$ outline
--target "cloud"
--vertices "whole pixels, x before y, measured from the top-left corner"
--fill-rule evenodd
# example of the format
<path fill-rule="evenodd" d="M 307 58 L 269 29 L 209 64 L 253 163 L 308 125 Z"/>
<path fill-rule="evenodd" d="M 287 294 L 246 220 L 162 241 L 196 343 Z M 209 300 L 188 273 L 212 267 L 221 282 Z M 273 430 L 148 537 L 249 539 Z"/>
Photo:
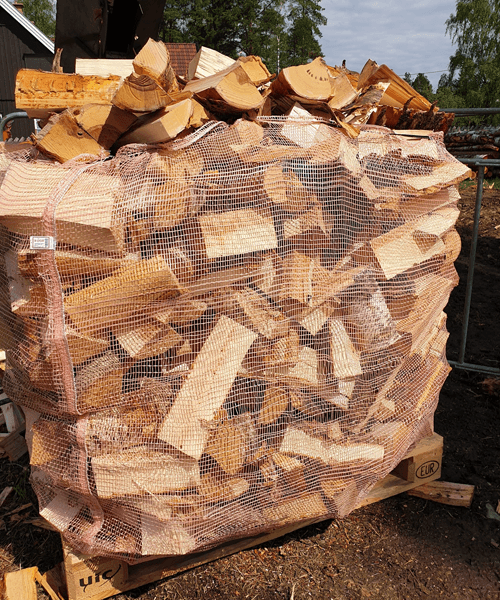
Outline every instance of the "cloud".
<path fill-rule="evenodd" d="M 381 2 L 370 0 L 322 0 L 323 12 L 328 21 L 327 25 L 321 28 L 322 36 L 320 41 L 326 62 L 332 65 L 340 65 L 345 58 L 347 68 L 358 72 L 369 58 L 381 64 L 386 64 L 399 75 L 403 76 L 405 72 L 414 73 L 425 72 L 435 87 L 442 73 L 429 73 L 435 71 L 442 71 L 448 68 L 449 58 L 454 52 L 450 37 L 446 33 L 446 21 L 455 10 L 455 0 L 423 0 L 410 3 L 402 3 L 397 0 L 388 0 Z"/>

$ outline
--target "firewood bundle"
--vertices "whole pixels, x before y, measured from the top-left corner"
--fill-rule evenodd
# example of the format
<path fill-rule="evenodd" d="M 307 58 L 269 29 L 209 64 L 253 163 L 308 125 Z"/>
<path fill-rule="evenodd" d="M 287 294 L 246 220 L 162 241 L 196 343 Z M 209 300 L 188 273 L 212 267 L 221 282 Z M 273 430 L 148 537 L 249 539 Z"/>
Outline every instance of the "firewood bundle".
<path fill-rule="evenodd" d="M 245 118 L 208 122 L 166 144 L 121 146 L 112 160 L 96 160 L 94 153 L 61 164 L 30 148 L 3 157 L 0 214 L 3 244 L 1 320 L 9 365 L 3 382 L 10 397 L 25 408 L 34 485 L 42 513 L 77 550 L 104 556 L 120 556 L 131 562 L 145 556 L 185 554 L 292 523 L 347 514 L 398 463 L 413 442 L 430 431 L 438 394 L 448 372 L 444 307 L 457 278 L 453 264 L 461 245 L 454 224 L 458 214 L 456 186 L 470 171 L 446 152 L 440 133 L 399 132 L 362 125 L 353 139 L 345 133 L 348 128 L 304 113 L 304 94 L 316 95 L 330 80 L 315 79 L 313 63 L 275 78 L 270 89 L 291 104 L 292 114 L 249 120 L 249 98 Z M 159 110 L 164 116 L 204 97 L 203 109 L 218 112 L 234 96 L 230 82 L 244 79 L 242 63 L 263 74 L 259 61 L 244 61 L 223 74 L 192 80 L 192 94 Z M 140 132 L 172 131 L 172 124 L 147 117 L 123 135 L 135 143 Z M 150 69 L 136 75 L 164 82 L 174 80 L 164 69 L 159 75 Z M 313 81 L 302 83 L 308 68 Z"/>

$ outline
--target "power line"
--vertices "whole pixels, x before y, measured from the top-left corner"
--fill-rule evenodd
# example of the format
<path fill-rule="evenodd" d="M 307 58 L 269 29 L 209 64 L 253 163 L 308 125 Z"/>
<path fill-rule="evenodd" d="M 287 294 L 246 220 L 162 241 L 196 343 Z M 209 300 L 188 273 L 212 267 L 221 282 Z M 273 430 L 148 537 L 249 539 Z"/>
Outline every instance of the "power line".
<path fill-rule="evenodd" d="M 438 73 L 449 72 L 449 69 L 447 69 L 445 70 L 437 71 L 427 72 L 422 73 L 420 72 L 415 73 L 411 74 L 410 72 L 410 76 L 421 74 L 427 74 Z"/>

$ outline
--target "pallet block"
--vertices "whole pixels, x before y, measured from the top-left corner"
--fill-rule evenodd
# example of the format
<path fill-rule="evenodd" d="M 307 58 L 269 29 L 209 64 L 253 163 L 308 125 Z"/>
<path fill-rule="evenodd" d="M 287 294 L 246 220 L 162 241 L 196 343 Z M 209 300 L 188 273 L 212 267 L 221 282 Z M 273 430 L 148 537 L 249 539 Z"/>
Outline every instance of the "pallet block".
<path fill-rule="evenodd" d="M 25 431 L 25 419 L 19 408 L 14 403 L 10 402 L 5 393 L 0 393 L 0 424 L 6 425 L 7 433 L 0 433 L 0 456 L 6 454 L 10 461 L 16 461 L 29 451 L 24 437 L 19 435 Z"/>
<path fill-rule="evenodd" d="M 63 543 L 64 553 L 64 562 L 55 569 L 59 570 L 62 566 L 66 589 L 60 589 L 61 596 L 68 600 L 103 600 L 125 591 L 172 576 L 192 568 L 267 542 L 322 520 L 316 517 L 301 522 L 292 524 L 269 533 L 234 541 L 208 551 L 171 558 L 160 558 L 130 566 L 120 560 L 85 556 L 74 553 Z M 358 508 L 407 491 L 434 480 L 440 478 L 443 444 L 443 438 L 436 433 L 423 439 L 411 449 L 398 466 L 385 478 L 376 484 L 366 499 L 359 504 Z"/>

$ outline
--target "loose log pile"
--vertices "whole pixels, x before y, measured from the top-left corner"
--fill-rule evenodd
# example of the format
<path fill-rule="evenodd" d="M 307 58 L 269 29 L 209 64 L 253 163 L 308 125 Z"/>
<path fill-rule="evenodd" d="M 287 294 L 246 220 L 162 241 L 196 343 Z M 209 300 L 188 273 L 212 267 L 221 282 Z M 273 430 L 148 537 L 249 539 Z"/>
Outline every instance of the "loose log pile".
<path fill-rule="evenodd" d="M 500 128 L 493 126 L 488 127 L 474 128 L 452 128 L 446 134 L 444 140 L 448 150 L 453 156 L 468 158 L 480 155 L 484 158 L 500 159 Z"/>
<path fill-rule="evenodd" d="M 430 431 L 439 390 L 448 372 L 444 307 L 457 278 L 453 265 L 461 244 L 453 227 L 458 214 L 456 184 L 470 172 L 444 150 L 441 132 L 400 132 L 364 125 L 383 100 L 420 110 L 425 103 L 385 67 L 369 63 L 356 81 L 352 73 L 327 67 L 321 60 L 282 71 L 274 81 L 258 59 L 239 60 L 212 74 L 202 48 L 192 67 L 193 78 L 180 90 L 162 48 L 150 42 L 134 61 L 135 73 L 123 80 L 107 79 L 116 97 L 88 107 L 78 88 L 63 87 L 68 109 L 51 117 L 30 150 L 3 156 L 0 221 L 3 228 L 2 317 L 10 331 L 4 384 L 11 398 L 25 407 L 34 485 L 43 515 L 81 552 L 135 560 L 143 556 L 184 554 L 302 520 L 347 514 L 399 461 L 412 443 Z M 58 110 L 56 95 L 51 92 L 34 102 L 34 76 L 19 72 L 18 93 L 34 111 Z M 53 134 L 65 119 L 74 124 L 63 143 Z M 92 138 L 102 159 L 112 147 L 116 158 L 102 161 L 86 148 Z M 83 147 L 89 155 L 65 162 L 65 157 Z M 143 110 L 149 101 L 166 103 L 152 114 Z M 125 145 L 152 141 L 157 145 Z"/>
<path fill-rule="evenodd" d="M 48 120 L 40 133 L 33 137 L 33 143 L 41 152 L 61 162 L 86 153 L 106 157 L 110 150 L 131 143 L 163 143 L 192 132 L 210 120 L 217 119 L 231 122 L 238 117 L 249 118 L 287 115 L 298 109 L 305 114 L 336 122 L 351 136 L 357 136 L 360 126 L 367 123 L 386 126 L 392 129 L 416 129 L 446 131 L 453 117 L 439 111 L 385 65 L 380 66 L 369 60 L 359 75 L 342 68 L 327 66 L 320 57 L 309 64 L 282 70 L 278 77 L 271 75 L 259 57 L 247 56 L 235 61 L 213 50 L 202 47 L 189 66 L 187 80 L 177 77 L 171 66 L 168 50 L 163 43 L 150 40 L 133 61 L 116 61 L 116 69 L 111 60 L 79 61 L 77 74 L 50 73 L 26 69 L 19 71 L 16 81 L 16 106 L 31 117 Z"/>
<path fill-rule="evenodd" d="M 454 127 L 447 132 L 444 139 L 447 148 L 450 153 L 460 159 L 465 158 L 500 159 L 500 127 L 490 126 L 488 127 L 476 127 L 470 128 Z M 500 168 L 490 166 L 484 169 L 486 177 L 498 174 Z"/>

